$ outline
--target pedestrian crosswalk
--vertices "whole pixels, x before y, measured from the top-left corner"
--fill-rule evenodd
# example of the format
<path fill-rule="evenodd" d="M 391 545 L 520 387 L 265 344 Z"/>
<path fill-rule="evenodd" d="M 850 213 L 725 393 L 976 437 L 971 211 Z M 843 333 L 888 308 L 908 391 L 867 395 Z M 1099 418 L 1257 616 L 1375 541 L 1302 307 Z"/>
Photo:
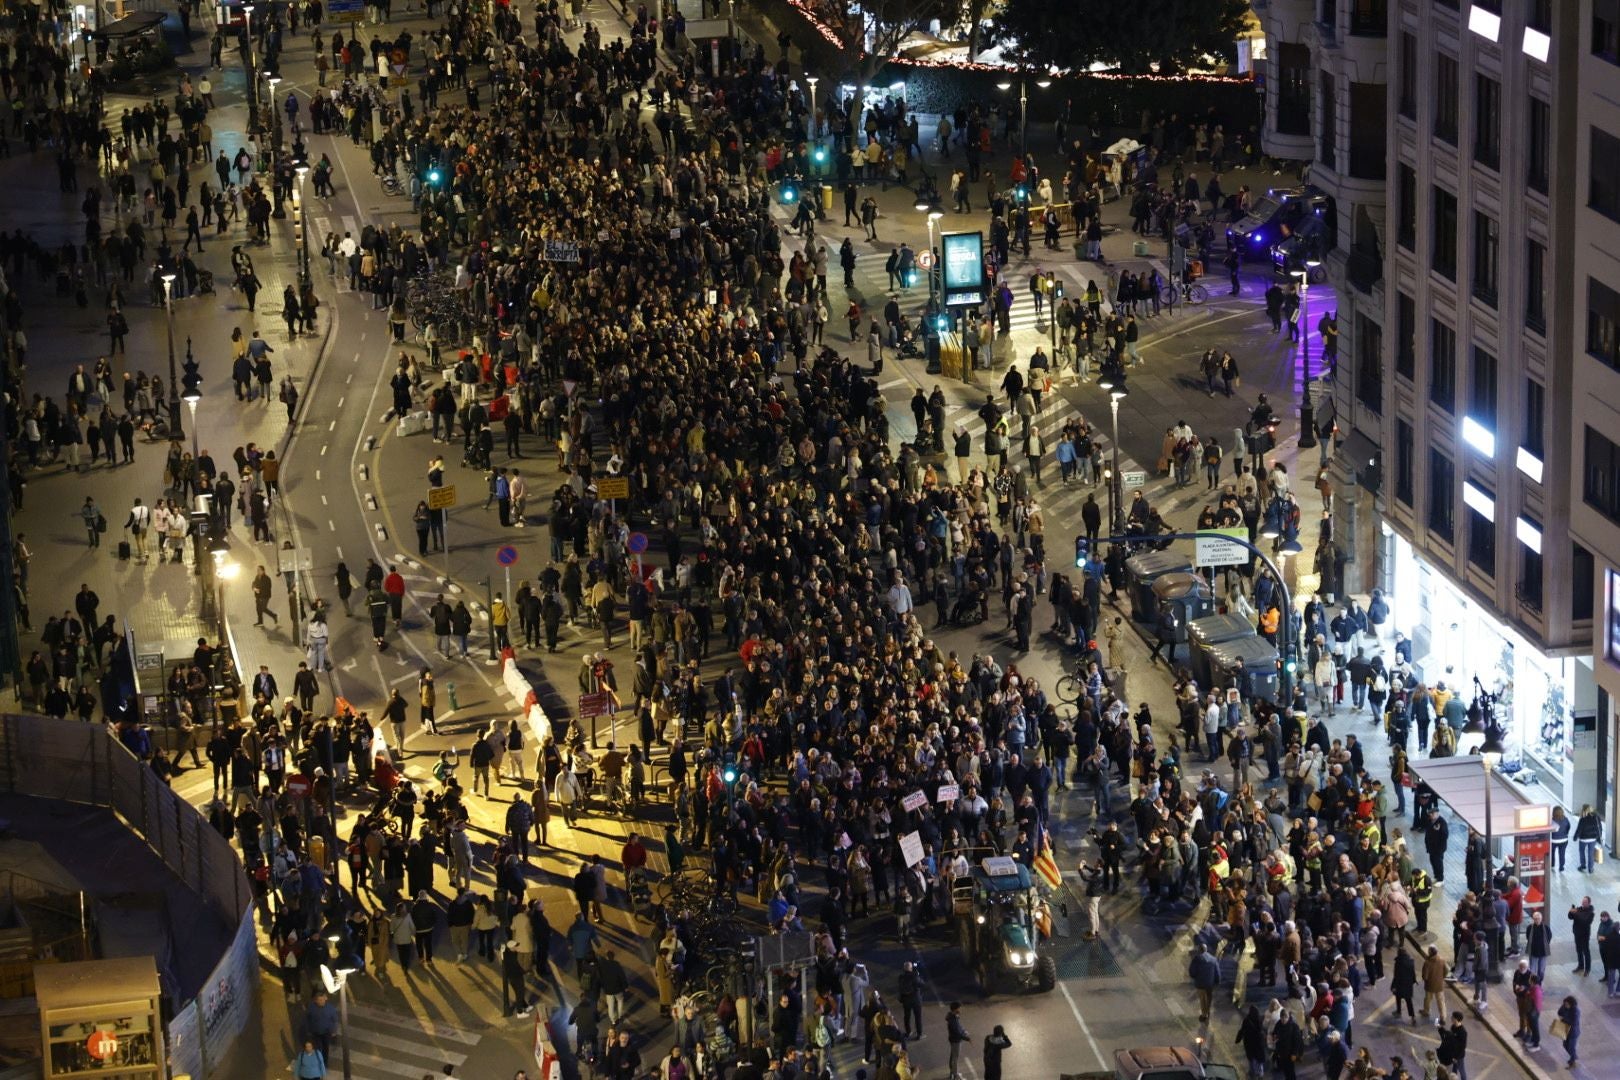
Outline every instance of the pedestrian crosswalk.
<path fill-rule="evenodd" d="M 421 1018 L 411 1013 L 385 1010 L 357 1003 L 351 1000 L 348 1009 L 347 1047 L 350 1067 L 344 1070 L 342 1040 L 334 1038 L 330 1058 L 327 1063 L 329 1075 L 352 1076 L 353 1080 L 418 1080 L 422 1077 L 457 1074 L 483 1036 L 449 1024 Z"/>

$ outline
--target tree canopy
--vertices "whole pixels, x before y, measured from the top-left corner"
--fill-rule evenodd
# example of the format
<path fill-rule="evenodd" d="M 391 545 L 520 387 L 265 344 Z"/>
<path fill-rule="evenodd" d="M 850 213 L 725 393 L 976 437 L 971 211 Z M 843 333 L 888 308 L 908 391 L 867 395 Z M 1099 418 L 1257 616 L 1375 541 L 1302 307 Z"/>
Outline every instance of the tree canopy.
<path fill-rule="evenodd" d="M 1012 46 L 1033 66 L 1084 71 L 1096 62 L 1117 67 L 1126 74 L 1146 74 L 1156 61 L 1160 73 L 1170 74 L 1197 64 L 1206 55 L 1233 60 L 1236 37 L 1246 27 L 1247 0 L 1107 0 L 1074 0 L 1060 7 L 1049 0 L 1007 0 L 992 20 L 992 40 Z"/>

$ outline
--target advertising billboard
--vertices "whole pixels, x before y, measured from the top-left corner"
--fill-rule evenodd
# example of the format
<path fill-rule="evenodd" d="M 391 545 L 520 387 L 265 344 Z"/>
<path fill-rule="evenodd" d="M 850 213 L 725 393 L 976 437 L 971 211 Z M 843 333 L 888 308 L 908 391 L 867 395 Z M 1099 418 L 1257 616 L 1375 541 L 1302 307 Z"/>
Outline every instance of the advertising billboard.
<path fill-rule="evenodd" d="M 948 307 L 979 305 L 985 299 L 987 286 L 984 262 L 984 240 L 982 232 L 942 233 L 943 283 L 945 303 Z"/>

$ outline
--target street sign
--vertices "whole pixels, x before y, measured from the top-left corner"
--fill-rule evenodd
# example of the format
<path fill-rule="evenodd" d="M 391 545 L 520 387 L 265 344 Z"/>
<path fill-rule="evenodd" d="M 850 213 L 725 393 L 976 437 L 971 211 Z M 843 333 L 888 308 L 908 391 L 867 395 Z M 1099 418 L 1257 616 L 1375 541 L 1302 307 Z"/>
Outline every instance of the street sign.
<path fill-rule="evenodd" d="M 364 0 L 327 0 L 326 7 L 328 21 L 339 22 L 359 22 L 364 14 L 365 4 Z"/>
<path fill-rule="evenodd" d="M 287 777 L 285 784 L 288 794 L 301 798 L 309 795 L 312 790 L 312 778 L 300 773 Z"/>
<path fill-rule="evenodd" d="M 580 259 L 580 252 L 578 243 L 569 241 L 559 241 L 549 240 L 544 243 L 543 256 L 544 260 L 549 262 L 578 263 Z"/>
<path fill-rule="evenodd" d="M 930 251 L 924 251 L 917 256 L 917 262 L 920 268 L 925 270 L 933 268 L 934 263 L 934 254 Z"/>
<path fill-rule="evenodd" d="M 627 477 L 602 477 L 595 480 L 598 498 L 609 500 L 627 499 L 629 495 L 629 481 Z"/>
<path fill-rule="evenodd" d="M 517 562 L 519 557 L 518 551 L 513 545 L 505 545 L 498 549 L 496 557 L 499 564 L 504 567 L 509 567 L 513 565 Z"/>
<path fill-rule="evenodd" d="M 1195 537 L 1195 563 L 1198 568 L 1243 565 L 1249 561 L 1250 553 L 1245 547 L 1233 540 L 1248 542 L 1247 530 L 1243 528 L 1201 530 Z"/>
<path fill-rule="evenodd" d="M 1144 487 L 1147 481 L 1147 472 L 1143 470 L 1121 470 L 1122 487 L 1126 490 L 1138 489 Z"/>
<path fill-rule="evenodd" d="M 439 510 L 448 509 L 457 505 L 456 490 L 454 484 L 430 489 L 427 495 L 427 502 L 429 510 Z"/>
<path fill-rule="evenodd" d="M 588 694 L 579 695 L 577 703 L 578 714 L 580 719 L 589 719 L 594 717 L 611 716 L 615 712 L 612 693 L 599 692 Z"/>
<path fill-rule="evenodd" d="M 627 543 L 627 549 L 632 554 L 639 555 L 643 553 L 647 550 L 649 543 L 648 538 L 645 533 L 638 532 L 630 533 Z"/>

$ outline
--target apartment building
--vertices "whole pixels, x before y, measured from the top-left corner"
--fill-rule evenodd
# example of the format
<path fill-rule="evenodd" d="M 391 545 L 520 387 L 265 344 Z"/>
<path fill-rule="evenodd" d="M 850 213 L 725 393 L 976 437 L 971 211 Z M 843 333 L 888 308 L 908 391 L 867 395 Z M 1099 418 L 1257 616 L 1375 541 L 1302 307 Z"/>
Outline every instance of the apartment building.
<path fill-rule="evenodd" d="M 1573 160 L 1571 202 L 1573 208 L 1572 269 L 1562 294 L 1569 315 L 1573 372 L 1568 428 L 1557 433 L 1569 444 L 1574 466 L 1568 474 L 1571 542 L 1590 554 L 1593 578 L 1576 582 L 1591 588 L 1591 603 L 1576 613 L 1590 618 L 1596 610 L 1603 618 L 1592 627 L 1592 662 L 1597 683 L 1594 732 L 1577 731 L 1580 744 L 1590 743 L 1598 766 L 1611 779 L 1620 773 L 1620 742 L 1615 703 L 1620 702 L 1620 0 L 1580 0 L 1571 63 L 1577 73 L 1573 133 Z M 1611 804 L 1604 807 L 1612 844 L 1619 815 Z"/>
<path fill-rule="evenodd" d="M 1620 275 L 1603 251 L 1620 247 L 1590 228 L 1586 173 L 1568 166 L 1592 143 L 1586 125 L 1620 132 L 1620 122 L 1578 119 L 1607 82 L 1610 102 L 1620 101 L 1614 70 L 1592 48 L 1602 9 L 1620 0 L 1268 0 L 1262 13 L 1268 37 L 1267 150 L 1276 155 L 1299 143 L 1300 97 L 1310 94 L 1312 180 L 1339 200 L 1341 251 L 1328 261 L 1340 307 L 1340 364 L 1330 397 L 1342 434 L 1335 460 L 1337 536 L 1354 560 L 1346 571 L 1351 592 L 1383 588 L 1426 682 L 1491 692 L 1510 731 L 1509 762 L 1532 769 L 1555 799 L 1569 805 L 1600 801 L 1600 761 L 1613 759 L 1594 676 L 1592 618 L 1599 587 L 1597 538 L 1573 527 L 1576 410 L 1581 397 L 1620 403 L 1620 391 L 1588 393 L 1604 364 L 1586 357 L 1586 317 L 1570 301 L 1589 294 L 1578 260 L 1608 260 L 1614 293 L 1591 290 L 1597 301 L 1620 295 Z M 1620 555 L 1620 479 L 1615 479 L 1616 515 L 1591 514 L 1593 531 L 1614 530 L 1609 549 Z M 1374 124 L 1387 166 L 1374 195 L 1365 145 Z M 1382 119 L 1373 119 L 1370 81 L 1385 84 Z M 1620 438 L 1620 425 L 1594 421 Z M 1620 657 L 1612 674 L 1620 692 Z"/>

